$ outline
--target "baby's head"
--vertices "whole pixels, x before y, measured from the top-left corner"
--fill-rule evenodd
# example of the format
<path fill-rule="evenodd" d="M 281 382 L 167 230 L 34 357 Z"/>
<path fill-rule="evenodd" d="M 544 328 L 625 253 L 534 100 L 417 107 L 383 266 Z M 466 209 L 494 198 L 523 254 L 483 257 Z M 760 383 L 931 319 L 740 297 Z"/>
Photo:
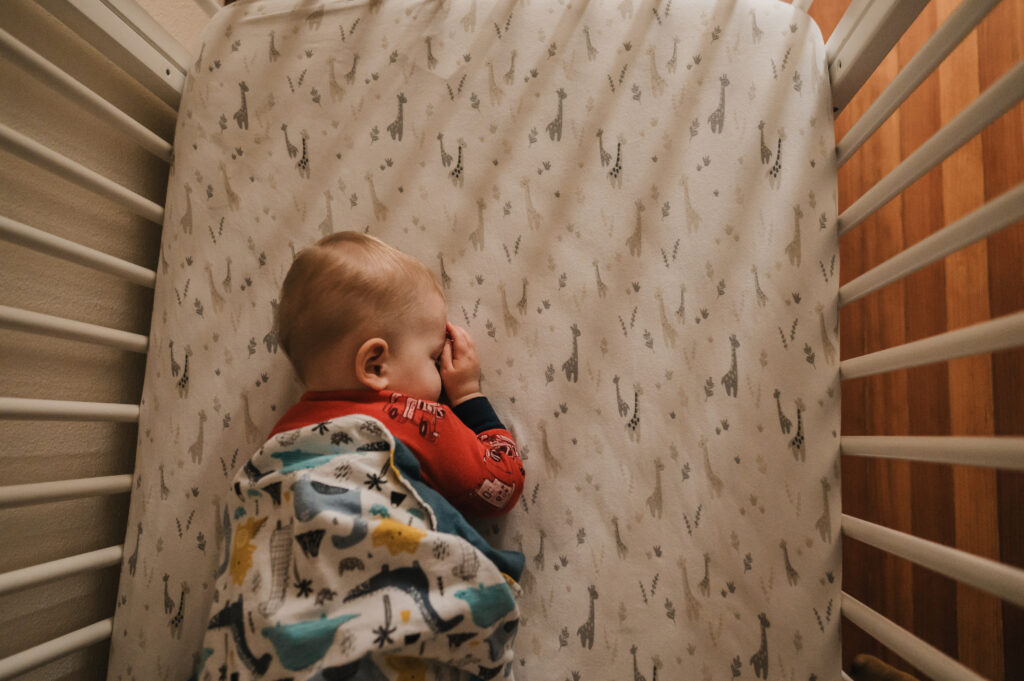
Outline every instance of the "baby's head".
<path fill-rule="evenodd" d="M 441 392 L 441 381 L 436 364 L 446 341 L 446 304 L 435 276 L 424 264 L 373 237 L 357 232 L 338 232 L 299 252 L 289 270 L 282 287 L 277 321 L 279 341 L 307 390 L 389 389 L 421 399 L 437 401 Z"/>

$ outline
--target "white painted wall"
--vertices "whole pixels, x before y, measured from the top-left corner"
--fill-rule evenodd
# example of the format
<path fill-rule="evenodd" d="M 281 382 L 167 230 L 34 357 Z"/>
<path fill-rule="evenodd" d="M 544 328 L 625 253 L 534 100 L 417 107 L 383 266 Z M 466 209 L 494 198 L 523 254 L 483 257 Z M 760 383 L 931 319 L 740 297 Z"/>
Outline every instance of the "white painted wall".
<path fill-rule="evenodd" d="M 167 183 L 167 165 L 0 57 L 0 122 L 57 150 L 162 205 Z M 0 214 L 150 268 L 157 267 L 160 227 L 5 152 L 0 152 Z M 0 396 L 134 403 L 140 399 L 145 360 L 144 355 L 12 331 L 0 331 Z M 0 304 L 146 334 L 150 324 L 152 290 L 0 241 Z M 0 421 L 0 485 L 127 473 L 133 470 L 137 428 L 131 424 Z M 0 510 L 0 573 L 123 542 L 129 497 L 122 495 Z M 173 134 L 176 114 L 30 0 L 1 0 L 0 27 L 168 140 Z M 111 568 L 0 597 L 0 658 L 114 614 L 118 569 Z M 191 0 L 140 0 L 141 5 L 193 54 L 208 16 Z M 105 679 L 107 644 L 101 644 L 26 674 L 23 679 Z M 134 547 L 134 527 L 128 545 Z"/>

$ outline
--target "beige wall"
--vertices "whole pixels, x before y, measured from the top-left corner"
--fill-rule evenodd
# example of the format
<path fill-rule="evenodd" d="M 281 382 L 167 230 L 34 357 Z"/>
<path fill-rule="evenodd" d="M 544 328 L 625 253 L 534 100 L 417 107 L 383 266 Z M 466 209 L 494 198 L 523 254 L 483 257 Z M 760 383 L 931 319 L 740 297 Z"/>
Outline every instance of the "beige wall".
<path fill-rule="evenodd" d="M 0 58 L 0 122 L 84 164 L 162 205 L 167 181 L 167 165 L 9 63 Z M 160 227 L 5 152 L 0 152 L 0 214 L 149 268 L 157 267 Z M 145 357 L 136 353 L 11 331 L 0 331 L 0 396 L 133 403 L 140 399 Z M 152 291 L 122 280 L 0 241 L 0 305 L 7 305 L 144 334 L 149 330 Z M 132 472 L 137 431 L 133 424 L 0 421 L 0 485 L 128 473 Z M 0 573 L 123 542 L 128 503 L 127 494 L 0 510 Z M 144 90 L 30 0 L 4 0 L 0 6 L 0 27 L 168 140 L 173 136 L 175 112 Z M 0 658 L 112 615 L 119 571 L 113 567 L 0 597 Z M 207 17 L 189 0 L 145 0 L 141 3 L 190 51 Z M 25 679 L 104 679 L 106 642 L 26 674 Z M 134 548 L 134 530 L 127 544 Z"/>

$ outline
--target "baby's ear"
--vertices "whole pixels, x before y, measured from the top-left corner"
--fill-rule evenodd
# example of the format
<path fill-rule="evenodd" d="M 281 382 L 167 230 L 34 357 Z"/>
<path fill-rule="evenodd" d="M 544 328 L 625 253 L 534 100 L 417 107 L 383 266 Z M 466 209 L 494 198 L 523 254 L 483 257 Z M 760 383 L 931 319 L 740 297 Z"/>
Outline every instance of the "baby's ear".
<path fill-rule="evenodd" d="M 389 383 L 385 369 L 389 358 L 389 350 L 387 342 L 380 337 L 367 340 L 358 349 L 355 358 L 355 372 L 357 380 L 366 387 L 373 390 L 385 390 Z"/>

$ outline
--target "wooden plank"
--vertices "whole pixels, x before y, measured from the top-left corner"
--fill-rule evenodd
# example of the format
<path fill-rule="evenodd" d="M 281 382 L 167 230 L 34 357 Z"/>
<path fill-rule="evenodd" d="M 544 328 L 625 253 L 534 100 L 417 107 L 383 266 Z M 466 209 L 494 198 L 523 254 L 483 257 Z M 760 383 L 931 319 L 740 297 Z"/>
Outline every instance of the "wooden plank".
<path fill-rule="evenodd" d="M 948 545 L 956 541 L 953 516 L 946 510 L 953 495 L 952 474 L 949 466 L 927 463 L 912 463 L 910 469 L 909 495 L 912 515 L 911 530 L 914 535 Z M 954 658 L 957 653 L 957 622 L 946 617 L 948 604 L 956 601 L 956 581 L 914 564 L 912 568 L 913 633 Z M 910 369 L 907 373 L 908 403 L 908 433 L 915 435 L 941 435 L 949 433 L 948 371 L 945 362 Z M 908 342 L 946 332 L 945 296 L 946 280 L 942 263 L 935 263 L 911 275 L 905 281 L 907 303 L 904 316 Z M 934 199 L 942 194 L 944 174 L 941 164 L 926 174 L 903 192 L 902 229 L 906 246 L 917 243 L 944 225 L 942 203 Z M 939 112 L 940 93 L 938 74 L 931 74 L 903 104 L 900 122 L 900 156 L 906 159 L 942 127 Z M 903 37 L 896 48 L 900 69 L 904 68 L 938 27 L 935 5 L 929 4 Z"/>
<path fill-rule="evenodd" d="M 979 79 L 984 89 L 1024 56 L 1024 0 L 1008 0 L 1001 3 L 979 27 Z M 1018 105 L 982 133 L 985 192 L 986 200 L 1024 178 L 1024 107 Z M 1024 260 L 1024 225 L 1018 224 L 990 237 L 988 241 L 988 261 L 991 315 L 995 316 L 1024 308 L 1024 287 L 1022 283 L 1021 264 Z M 997 434 L 1024 433 L 1024 348 L 993 354 L 994 427 Z M 999 513 L 999 538 L 1000 560 L 1024 567 L 1024 474 L 1001 471 L 997 476 Z M 1024 610 L 1003 604 L 1004 667 L 1008 670 L 1024 669 L 1024 647 L 1019 645 L 1024 627 Z"/>
<path fill-rule="evenodd" d="M 968 586 L 958 585 L 956 594 L 957 658 L 992 681 L 1004 680 L 1001 601 Z M 953 467 L 955 547 L 998 560 L 998 533 L 996 471 L 971 467 Z M 989 435 L 993 433 L 991 355 L 982 355 L 949 362 L 950 429 L 956 435 Z M 945 258 L 946 279 L 957 283 L 946 290 L 946 309 L 949 328 L 958 328 L 989 319 L 987 242 L 983 241 Z M 985 203 L 981 137 L 977 137 L 944 163 L 942 202 L 945 222 L 949 223 Z M 975 31 L 939 68 L 941 96 L 939 106 L 942 122 L 946 123 L 978 96 L 978 39 Z M 958 5 L 958 0 L 937 0 L 940 20 L 944 20 Z"/>

